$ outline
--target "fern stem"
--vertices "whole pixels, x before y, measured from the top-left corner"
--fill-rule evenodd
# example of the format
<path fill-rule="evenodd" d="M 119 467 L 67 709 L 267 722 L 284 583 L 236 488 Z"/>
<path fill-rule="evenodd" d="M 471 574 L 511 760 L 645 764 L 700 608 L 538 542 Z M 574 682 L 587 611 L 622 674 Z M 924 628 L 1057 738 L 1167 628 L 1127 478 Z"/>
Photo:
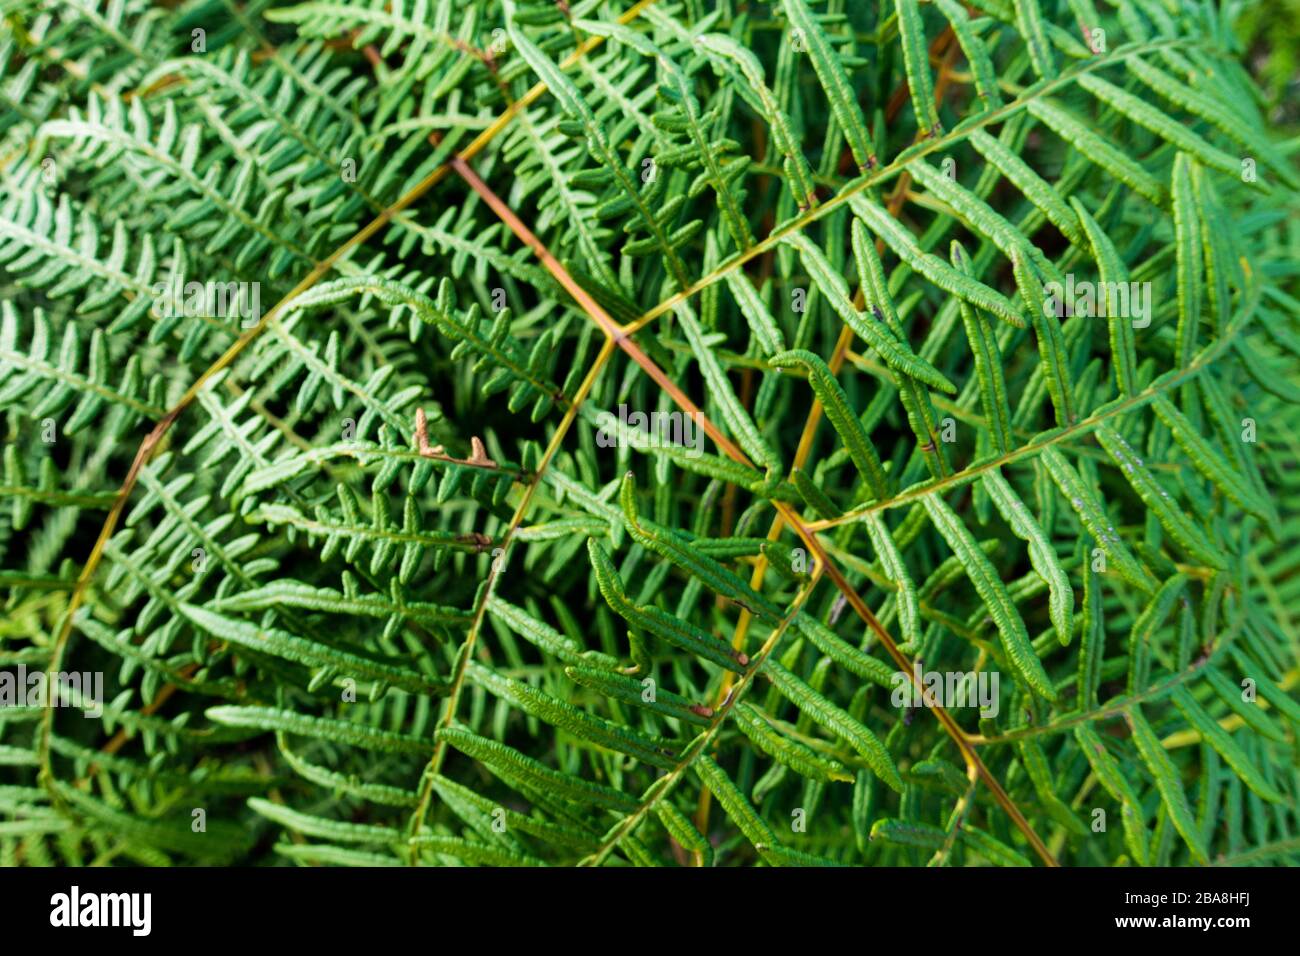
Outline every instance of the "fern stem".
<path fill-rule="evenodd" d="M 579 388 L 543 454 L 513 514 L 507 530 L 500 540 L 502 554 L 490 563 L 487 577 L 479 591 L 470 626 L 456 658 L 456 668 L 438 725 L 442 728 L 450 727 L 453 723 L 469 665 L 494 587 L 508 559 L 517 531 L 526 517 L 535 492 L 569 430 L 578 417 L 578 410 L 598 379 L 601 372 L 614 353 L 613 340 L 607 338 Z M 408 828 L 408 836 L 415 837 L 422 827 L 433 791 L 433 779 L 440 771 L 447 746 L 440 738 L 435 744 L 433 754 L 422 777 L 419 801 Z M 412 843 L 411 857 L 413 864 L 418 858 L 418 846 Z"/>
<path fill-rule="evenodd" d="M 591 320 L 620 348 L 685 411 L 693 417 L 726 455 L 741 464 L 753 464 L 685 394 L 623 331 L 581 287 L 518 217 L 463 161 L 452 160 L 456 170 L 524 243 L 534 250 L 546 266 L 584 308 Z M 925 699 L 929 700 L 919 677 L 913 670 L 911 663 L 831 559 L 815 536 L 791 507 L 783 502 L 773 501 L 781 516 L 808 546 L 819 567 L 823 567 L 857 613 L 875 633 L 902 671 L 909 675 Z M 955 720 L 936 702 L 931 702 L 930 709 L 959 747 L 965 760 L 974 766 L 1001 806 L 1048 866 L 1058 864 L 1019 809 L 988 770 Z"/>
<path fill-rule="evenodd" d="M 1200 46 L 1195 42 L 1182 37 L 1126 45 L 1117 48 L 1109 57 L 1080 62 L 1051 80 L 1034 86 L 1028 94 L 1024 90 L 1016 100 L 981 114 L 959 128 L 927 139 L 905 150 L 892 160 L 852 180 L 837 194 L 796 217 L 744 251 L 732 256 L 685 288 L 669 296 L 622 329 L 627 334 L 632 334 L 741 267 L 754 258 L 775 249 L 783 240 L 798 233 L 846 203 L 853 197 L 892 179 L 903 172 L 907 164 L 934 153 L 949 150 L 976 130 L 1005 121 L 1027 108 L 1029 103 L 1070 85 L 1082 75 L 1131 57 L 1181 46 Z"/>
<path fill-rule="evenodd" d="M 1067 439 L 1087 434 L 1106 422 L 1145 406 L 1164 393 L 1193 379 L 1204 371 L 1231 345 L 1234 338 L 1246 327 L 1259 301 L 1259 284 L 1252 281 L 1250 294 L 1224 333 L 1202 349 L 1190 364 L 1162 375 L 1140 392 L 1110 402 L 1074 424 L 1042 433 L 1025 445 L 999 456 L 974 463 L 949 477 L 923 481 L 904 490 L 893 496 L 837 517 L 809 522 L 808 529 L 815 532 L 860 521 L 869 515 L 915 502 L 927 496 L 967 484 L 980 475 L 1026 457 L 1034 455 Z"/>

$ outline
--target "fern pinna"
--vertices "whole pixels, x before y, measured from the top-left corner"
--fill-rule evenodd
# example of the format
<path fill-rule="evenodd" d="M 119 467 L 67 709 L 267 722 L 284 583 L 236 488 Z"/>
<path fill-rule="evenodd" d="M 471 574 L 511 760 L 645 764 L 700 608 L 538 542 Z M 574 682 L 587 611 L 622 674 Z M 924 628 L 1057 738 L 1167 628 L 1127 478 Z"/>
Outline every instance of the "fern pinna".
<path fill-rule="evenodd" d="M 19 2 L 4 9 L 0 371 L 4 432 L 0 655 L 0 861 L 10 864 L 133 862 L 482 865 L 943 865 L 1277 863 L 1300 861 L 1297 677 L 1300 503 L 1297 146 L 1269 129 L 1270 102 L 1252 85 L 1229 10 L 1151 0 L 883 0 L 472 2 Z"/>

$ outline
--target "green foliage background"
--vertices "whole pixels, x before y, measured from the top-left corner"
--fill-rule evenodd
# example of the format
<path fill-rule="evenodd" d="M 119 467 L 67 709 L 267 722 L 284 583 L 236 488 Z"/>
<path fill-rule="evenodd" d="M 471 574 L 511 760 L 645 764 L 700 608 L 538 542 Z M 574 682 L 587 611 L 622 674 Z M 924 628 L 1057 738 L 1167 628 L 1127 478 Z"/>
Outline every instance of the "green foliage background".
<path fill-rule="evenodd" d="M 1286 864 L 1300 860 L 1296 611 L 1300 588 L 1300 356 L 1294 24 L 1273 32 L 1274 5 L 1156 0 L 657 2 L 185 2 L 4 0 L 0 51 L 0 389 L 5 462 L 0 487 L 0 670 L 102 672 L 103 715 L 42 703 L 0 707 L 0 863 L 772 865 Z M 998 714 L 895 705 L 893 672 L 996 673 Z M 1064 280 L 1150 283 L 1151 323 L 1043 311 L 1045 285 Z M 703 450 L 597 441 L 603 413 L 679 411 L 686 399 L 708 416 Z M 259 314 L 161 309 L 157 291 L 185 282 L 258 283 Z"/>

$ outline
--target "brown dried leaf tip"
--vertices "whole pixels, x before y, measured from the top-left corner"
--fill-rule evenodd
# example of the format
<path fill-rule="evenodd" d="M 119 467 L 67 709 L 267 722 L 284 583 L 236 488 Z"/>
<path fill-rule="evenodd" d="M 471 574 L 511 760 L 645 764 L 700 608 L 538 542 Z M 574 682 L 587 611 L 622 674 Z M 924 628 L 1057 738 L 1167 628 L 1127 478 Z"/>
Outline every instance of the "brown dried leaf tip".
<path fill-rule="evenodd" d="M 427 417 L 423 409 L 418 408 L 415 417 L 415 437 L 418 451 L 421 456 L 464 465 L 485 468 L 497 468 L 498 464 L 488 456 L 482 441 L 476 436 L 471 437 L 471 455 L 465 459 L 458 459 L 447 455 L 443 445 L 430 446 L 427 431 Z"/>

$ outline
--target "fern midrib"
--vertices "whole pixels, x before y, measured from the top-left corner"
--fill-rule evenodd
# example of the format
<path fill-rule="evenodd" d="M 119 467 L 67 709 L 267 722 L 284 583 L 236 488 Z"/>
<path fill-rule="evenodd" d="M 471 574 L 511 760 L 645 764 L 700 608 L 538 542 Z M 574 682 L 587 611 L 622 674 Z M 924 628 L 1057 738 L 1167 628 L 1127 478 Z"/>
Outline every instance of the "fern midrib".
<path fill-rule="evenodd" d="M 524 242 L 537 253 L 549 270 L 568 288 L 578 290 L 577 298 L 590 318 L 607 335 L 606 346 L 612 341 L 625 352 L 685 411 L 695 417 L 700 426 L 728 456 L 742 464 L 753 464 L 668 377 L 631 341 L 574 281 L 540 241 L 464 162 L 454 161 L 457 171 Z M 824 568 L 858 614 L 874 631 L 904 673 L 910 674 L 920 690 L 921 678 L 914 673 L 910 662 L 835 565 L 815 537 L 805 526 L 790 506 L 774 500 L 776 510 L 804 541 L 816 558 L 815 569 Z M 930 708 L 962 752 L 991 790 L 995 798 L 1046 864 L 1056 866 L 1056 861 L 1020 811 L 984 764 L 957 724 L 944 708 L 936 705 Z M 840 334 L 846 345 L 852 333 L 847 328 Z M 456 677 L 457 686 L 463 681 L 464 669 Z M 468 653 L 460 659 L 467 665 Z M 486 590 L 490 591 L 495 572 Z M 576 405 L 569 413 L 576 416 Z"/>
<path fill-rule="evenodd" d="M 1206 370 L 1231 344 L 1234 337 L 1247 326 L 1259 299 L 1259 283 L 1252 283 L 1250 302 L 1244 303 L 1224 334 L 1203 348 L 1191 364 L 1164 374 L 1141 392 L 1105 403 L 1103 411 L 1094 413 L 1072 425 L 1039 434 L 1044 436 L 1006 454 L 975 463 L 945 479 L 931 479 L 913 486 L 888 499 L 874 503 L 839 517 L 810 522 L 807 527 L 814 532 L 862 520 L 868 515 L 904 505 L 969 482 L 980 475 L 1041 451 L 1066 439 L 1089 433 L 1112 418 L 1137 410 L 1175 386 L 1185 384 Z"/>
<path fill-rule="evenodd" d="M 1078 76 L 1091 72 L 1119 59 L 1182 46 L 1198 48 L 1204 44 L 1187 38 L 1170 38 L 1118 47 L 1106 60 L 1088 61 L 1077 64 L 1042 86 L 1027 92 L 1015 101 L 974 116 L 962 127 L 923 141 L 901 153 L 892 160 L 849 182 L 838 193 L 798 216 L 743 252 L 731 256 L 713 270 L 662 301 L 624 328 L 625 333 L 633 333 L 756 257 L 773 250 L 784 239 L 801 231 L 843 205 L 852 197 L 884 183 L 905 171 L 905 166 L 915 160 L 951 147 L 965 139 L 973 131 L 1005 120 L 1025 109 L 1029 102 L 1048 95 L 1076 80 Z"/>

